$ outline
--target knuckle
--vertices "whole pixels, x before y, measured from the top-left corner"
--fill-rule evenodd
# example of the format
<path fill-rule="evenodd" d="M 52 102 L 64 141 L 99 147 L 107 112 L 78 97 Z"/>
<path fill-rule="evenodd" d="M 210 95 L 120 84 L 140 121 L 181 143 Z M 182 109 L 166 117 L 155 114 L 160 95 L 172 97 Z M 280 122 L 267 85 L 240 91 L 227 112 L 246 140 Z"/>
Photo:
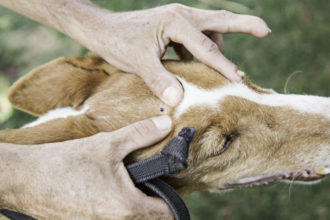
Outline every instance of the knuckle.
<path fill-rule="evenodd" d="M 172 11 L 180 11 L 184 6 L 182 4 L 178 3 L 174 3 L 167 5 L 168 9 Z"/>
<path fill-rule="evenodd" d="M 255 16 L 254 17 L 254 24 L 258 26 L 262 26 L 266 24 L 265 23 L 264 20 L 259 17 Z"/>
<path fill-rule="evenodd" d="M 202 42 L 203 47 L 208 51 L 206 52 L 213 53 L 218 53 L 219 51 L 218 45 L 214 42 L 208 39 L 209 38 L 204 38 Z"/>
<path fill-rule="evenodd" d="M 218 12 L 219 14 L 222 18 L 226 18 L 227 19 L 228 18 L 229 19 L 233 18 L 234 14 L 234 13 L 231 12 L 226 10 L 221 10 Z"/>
<path fill-rule="evenodd" d="M 172 23 L 174 22 L 172 21 L 177 21 L 183 18 L 183 14 L 182 11 L 183 9 L 183 5 L 177 3 L 173 3 L 165 6 L 163 12 L 163 17 L 164 17 L 168 18 L 164 20 L 166 20 Z"/>
<path fill-rule="evenodd" d="M 122 216 L 123 218 L 121 219 L 129 220 L 134 219 L 135 214 L 133 209 L 131 208 L 126 208 L 124 212 L 124 215 Z"/>
<path fill-rule="evenodd" d="M 151 87 L 161 89 L 163 81 L 160 79 L 165 77 L 155 76 L 149 79 L 148 80 Z"/>
<path fill-rule="evenodd" d="M 134 209 L 130 207 L 130 205 L 125 204 L 124 206 L 123 204 L 121 205 L 120 206 L 118 210 L 120 210 L 120 216 L 117 216 L 121 218 L 119 219 L 128 220 L 135 219 L 134 216 L 135 216 Z"/>
<path fill-rule="evenodd" d="M 158 95 L 161 95 L 164 91 L 167 88 L 174 85 L 172 78 L 172 77 L 169 72 L 162 70 L 164 69 L 159 68 L 158 73 L 153 75 L 145 80 L 153 92 Z"/>
<path fill-rule="evenodd" d="M 139 139 L 140 140 L 142 140 L 144 139 L 154 132 L 156 128 L 155 127 L 151 121 L 147 120 L 148 121 L 138 122 L 134 124 L 133 124 L 130 130 L 130 137 L 134 137 L 135 144 L 139 145 L 140 143 Z"/>
<path fill-rule="evenodd" d="M 110 149 L 117 149 L 114 147 L 118 147 L 122 145 L 125 141 L 122 134 L 120 133 L 122 132 L 116 131 L 114 133 L 113 131 L 109 137 L 108 141 L 109 143 Z"/>

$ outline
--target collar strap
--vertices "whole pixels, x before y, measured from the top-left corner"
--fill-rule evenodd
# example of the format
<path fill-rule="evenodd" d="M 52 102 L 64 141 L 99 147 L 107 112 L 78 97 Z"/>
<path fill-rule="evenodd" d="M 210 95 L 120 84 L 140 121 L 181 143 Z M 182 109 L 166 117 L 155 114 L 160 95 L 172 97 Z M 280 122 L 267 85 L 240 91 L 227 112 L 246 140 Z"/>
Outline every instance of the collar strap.
<path fill-rule="evenodd" d="M 144 160 L 128 165 L 127 168 L 131 178 L 138 188 L 147 193 L 155 194 L 162 198 L 167 203 L 174 215 L 176 220 L 189 220 L 190 218 L 189 212 L 184 202 L 172 187 L 157 177 L 169 174 L 176 174 L 186 169 L 187 168 L 187 164 L 189 145 L 194 135 L 195 129 L 192 127 L 185 127 L 179 132 L 178 136 L 175 136 L 165 147 L 160 154 L 154 156 Z"/>

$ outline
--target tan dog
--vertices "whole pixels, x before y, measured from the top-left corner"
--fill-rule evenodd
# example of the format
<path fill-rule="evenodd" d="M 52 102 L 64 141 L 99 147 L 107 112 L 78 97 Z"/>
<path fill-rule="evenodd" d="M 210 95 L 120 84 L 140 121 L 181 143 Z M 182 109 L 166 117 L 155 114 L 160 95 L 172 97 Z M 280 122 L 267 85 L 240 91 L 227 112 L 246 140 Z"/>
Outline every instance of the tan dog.
<path fill-rule="evenodd" d="M 9 98 L 13 105 L 22 110 L 41 117 L 36 121 L 23 128 L 15 130 L 4 130 L 0 132 L 0 142 L 23 144 L 36 144 L 61 141 L 89 136 L 101 132 L 113 131 L 137 121 L 159 115 L 168 114 L 174 121 L 173 131 L 167 138 L 150 148 L 133 153 L 127 160 L 134 161 L 143 159 L 158 153 L 173 136 L 185 126 L 195 126 L 196 134 L 190 146 L 188 169 L 181 173 L 167 178 L 167 181 L 183 194 L 198 190 L 228 189 L 256 185 L 281 180 L 311 181 L 320 179 L 330 172 L 330 98 L 300 95 L 283 95 L 254 86 L 246 79 L 241 83 L 231 83 L 218 73 L 202 64 L 194 62 L 185 63 L 170 61 L 163 62 L 167 69 L 176 75 L 184 89 L 184 99 L 177 107 L 171 108 L 154 96 L 141 79 L 137 75 L 125 73 L 111 66 L 99 58 L 90 57 L 88 58 L 61 58 L 39 67 L 15 83 L 10 91 Z"/>

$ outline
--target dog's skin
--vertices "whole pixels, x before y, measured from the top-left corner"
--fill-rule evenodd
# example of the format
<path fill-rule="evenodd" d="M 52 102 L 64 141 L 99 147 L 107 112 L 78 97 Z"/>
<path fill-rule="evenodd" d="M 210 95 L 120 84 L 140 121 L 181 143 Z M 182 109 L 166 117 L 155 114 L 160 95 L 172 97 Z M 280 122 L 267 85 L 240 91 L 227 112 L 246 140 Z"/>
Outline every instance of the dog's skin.
<path fill-rule="evenodd" d="M 167 142 L 185 126 L 192 126 L 196 128 L 196 134 L 190 146 L 188 169 L 176 175 L 168 177 L 165 179 L 181 193 L 186 194 L 198 190 L 219 190 L 256 185 L 279 180 L 293 180 L 306 181 L 319 180 L 330 172 L 330 98 L 300 95 L 282 95 L 270 90 L 263 89 L 251 84 L 247 78 L 242 83 L 232 83 L 215 71 L 205 65 L 195 62 L 186 63 L 171 61 L 164 62 L 165 67 L 177 76 L 185 91 L 184 98 L 178 106 L 173 108 L 165 104 L 155 96 L 138 76 L 120 71 L 99 58 L 89 57 L 87 58 L 61 58 L 39 67 L 15 83 L 10 91 L 9 98 L 12 104 L 22 110 L 37 116 L 44 115 L 38 121 L 18 130 L 1 130 L 0 135 L 0 142 L 23 144 L 36 144 L 56 142 L 90 136 L 99 132 L 110 132 L 140 120 L 166 114 L 170 115 L 174 121 L 172 133 L 161 142 L 149 148 L 133 153 L 126 160 L 131 162 L 147 158 L 160 152 Z"/>

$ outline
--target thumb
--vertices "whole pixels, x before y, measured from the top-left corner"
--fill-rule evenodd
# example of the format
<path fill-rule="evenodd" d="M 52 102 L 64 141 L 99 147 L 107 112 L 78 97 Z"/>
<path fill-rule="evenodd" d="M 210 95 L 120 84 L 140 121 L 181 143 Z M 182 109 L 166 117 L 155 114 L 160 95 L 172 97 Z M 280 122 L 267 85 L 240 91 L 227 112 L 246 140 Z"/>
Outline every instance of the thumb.
<path fill-rule="evenodd" d="M 162 101 L 171 106 L 176 106 L 181 100 L 183 96 L 183 90 L 181 85 L 175 77 L 175 76 L 166 70 L 160 60 L 157 59 L 152 61 L 151 66 L 147 70 L 142 73 L 137 74 L 144 80 L 147 85 L 155 95 L 159 97 Z"/>
<path fill-rule="evenodd" d="M 111 133 L 110 141 L 112 146 L 111 148 L 117 156 L 120 161 L 130 153 L 141 148 L 149 146 L 159 141 L 165 137 L 171 130 L 172 122 L 169 116 L 163 115 L 165 116 L 156 117 L 137 122 L 125 127 Z"/>

